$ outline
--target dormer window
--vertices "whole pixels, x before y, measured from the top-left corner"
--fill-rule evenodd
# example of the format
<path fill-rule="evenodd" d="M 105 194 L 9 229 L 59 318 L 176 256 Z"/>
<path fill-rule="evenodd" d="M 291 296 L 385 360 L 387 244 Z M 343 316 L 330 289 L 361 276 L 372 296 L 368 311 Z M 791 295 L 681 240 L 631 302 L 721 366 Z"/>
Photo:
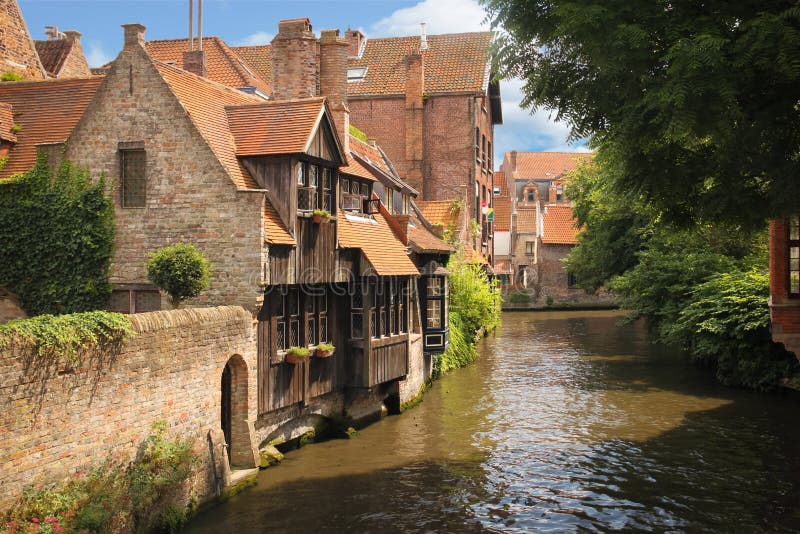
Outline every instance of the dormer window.
<path fill-rule="evenodd" d="M 365 181 L 361 181 L 356 179 L 342 179 L 342 209 L 346 211 L 365 214 L 377 213 L 377 207 L 374 203 L 371 199 L 371 184 Z"/>
<path fill-rule="evenodd" d="M 363 81 L 366 76 L 368 68 L 366 67 L 352 67 L 347 69 L 347 78 L 348 82 L 354 82 Z"/>
<path fill-rule="evenodd" d="M 333 192 L 335 181 L 335 170 L 300 160 L 296 165 L 297 197 L 297 210 L 307 214 L 318 209 L 322 209 L 334 214 Z"/>
<path fill-rule="evenodd" d="M 528 189 L 527 192 L 527 201 L 530 202 L 534 202 L 535 198 L 534 199 L 535 193 L 533 189 Z"/>

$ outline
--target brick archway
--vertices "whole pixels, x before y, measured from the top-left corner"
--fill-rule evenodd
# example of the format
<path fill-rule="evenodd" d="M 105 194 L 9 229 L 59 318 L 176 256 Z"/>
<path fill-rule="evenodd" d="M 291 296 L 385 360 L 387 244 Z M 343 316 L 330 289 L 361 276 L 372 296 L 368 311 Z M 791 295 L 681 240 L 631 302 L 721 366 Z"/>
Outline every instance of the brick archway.
<path fill-rule="evenodd" d="M 224 367 L 220 382 L 220 417 L 220 424 L 223 430 L 228 447 L 228 459 L 231 467 L 252 468 L 254 463 L 251 430 L 248 420 L 249 407 L 248 402 L 248 391 L 249 381 L 247 365 L 241 355 L 235 354 L 228 361 Z"/>

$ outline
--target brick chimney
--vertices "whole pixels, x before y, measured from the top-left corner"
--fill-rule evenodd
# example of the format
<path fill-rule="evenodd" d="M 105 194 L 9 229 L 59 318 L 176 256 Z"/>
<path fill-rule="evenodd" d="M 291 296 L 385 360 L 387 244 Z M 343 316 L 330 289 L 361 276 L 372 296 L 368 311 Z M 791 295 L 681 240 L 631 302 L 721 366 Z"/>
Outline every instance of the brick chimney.
<path fill-rule="evenodd" d="M 517 158 L 518 152 L 515 150 L 510 152 L 510 158 L 511 168 L 510 170 L 512 173 L 517 171 Z"/>
<path fill-rule="evenodd" d="M 207 63 L 204 51 L 200 50 L 191 50 L 183 53 L 183 69 L 187 71 L 202 77 L 207 77 Z"/>
<path fill-rule="evenodd" d="M 123 24 L 124 32 L 124 47 L 137 46 L 144 48 L 145 44 L 145 40 L 144 38 L 146 27 L 137 23 L 131 24 Z"/>
<path fill-rule="evenodd" d="M 312 97 L 317 95 L 317 62 L 318 44 L 310 23 L 309 19 L 304 18 L 279 21 L 279 32 L 272 41 L 271 51 L 272 90 L 274 99 L 288 99 Z"/>
<path fill-rule="evenodd" d="M 414 188 L 421 192 L 424 200 L 433 198 L 432 192 L 423 190 L 423 125 L 424 67 L 422 54 L 418 50 L 414 50 L 405 57 L 405 147 L 406 173 L 405 180 Z"/>
<path fill-rule="evenodd" d="M 347 40 L 348 48 L 348 57 L 358 57 L 361 50 L 361 47 L 364 41 L 364 36 L 362 32 L 358 30 L 353 30 L 349 29 L 345 31 L 345 39 Z"/>
<path fill-rule="evenodd" d="M 320 95 L 327 98 L 336 130 L 342 144 L 345 155 L 345 160 L 349 158 L 349 110 L 347 104 L 347 66 L 348 44 L 347 40 L 340 37 L 339 30 L 322 30 L 319 42 L 320 46 L 320 58 L 319 83 Z"/>

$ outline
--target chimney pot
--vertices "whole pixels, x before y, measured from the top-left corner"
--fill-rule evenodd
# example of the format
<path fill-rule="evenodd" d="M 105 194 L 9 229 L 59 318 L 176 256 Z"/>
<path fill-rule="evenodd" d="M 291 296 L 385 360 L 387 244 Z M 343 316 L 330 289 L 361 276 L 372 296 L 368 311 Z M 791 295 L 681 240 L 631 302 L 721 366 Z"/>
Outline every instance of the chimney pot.
<path fill-rule="evenodd" d="M 144 35 L 146 27 L 137 23 L 132 24 L 125 24 L 121 26 L 124 28 L 124 47 L 139 45 L 138 46 L 144 47 L 145 43 Z"/>

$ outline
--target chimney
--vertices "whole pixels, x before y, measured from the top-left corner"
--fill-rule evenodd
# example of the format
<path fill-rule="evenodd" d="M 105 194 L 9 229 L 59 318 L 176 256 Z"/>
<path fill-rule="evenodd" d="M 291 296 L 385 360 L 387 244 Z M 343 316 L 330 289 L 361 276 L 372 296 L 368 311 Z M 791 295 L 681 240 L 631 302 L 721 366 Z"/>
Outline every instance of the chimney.
<path fill-rule="evenodd" d="M 510 158 L 511 168 L 510 170 L 512 173 L 517 171 L 517 156 L 518 152 L 515 150 L 510 152 Z"/>
<path fill-rule="evenodd" d="M 354 30 L 348 29 L 345 33 L 345 39 L 347 40 L 348 48 L 348 57 L 359 57 L 361 50 L 362 45 L 364 41 L 364 36 L 362 32 L 358 30 Z"/>
<path fill-rule="evenodd" d="M 207 63 L 205 55 L 202 50 L 191 50 L 183 53 L 183 69 L 187 71 L 202 77 L 207 77 Z"/>
<path fill-rule="evenodd" d="M 420 23 L 421 28 L 420 39 L 420 43 L 419 50 L 424 51 L 428 49 L 428 46 L 426 34 L 426 25 L 425 21 Z"/>
<path fill-rule="evenodd" d="M 45 33 L 48 38 L 48 40 L 55 40 L 59 39 L 59 32 L 57 27 L 55 26 L 45 26 Z"/>
<path fill-rule="evenodd" d="M 271 64 L 273 98 L 278 100 L 310 97 L 317 96 L 317 55 L 318 43 L 312 29 L 309 19 L 304 18 L 279 21 L 278 33 L 273 40 L 271 49 L 272 55 Z"/>
<path fill-rule="evenodd" d="M 424 82 L 424 67 L 422 55 L 419 51 L 413 51 L 405 57 L 405 149 L 406 171 L 405 180 L 413 187 L 422 193 L 422 199 L 430 199 L 434 197 L 433 192 L 423 190 L 423 110 Z"/>
<path fill-rule="evenodd" d="M 145 42 L 144 36 L 146 27 L 137 23 L 132 24 L 123 24 L 124 32 L 124 47 L 137 46 L 144 48 Z"/>
<path fill-rule="evenodd" d="M 71 42 L 80 42 L 80 38 L 82 35 L 82 33 L 78 31 L 74 30 L 65 30 L 63 33 L 65 37 L 65 39 Z"/>
<path fill-rule="evenodd" d="M 347 59 L 349 47 L 348 41 L 340 37 L 339 30 L 322 30 L 319 42 L 320 50 L 319 83 L 320 95 L 327 98 L 334 124 L 345 154 L 345 160 L 349 159 L 349 110 L 347 104 Z"/>

